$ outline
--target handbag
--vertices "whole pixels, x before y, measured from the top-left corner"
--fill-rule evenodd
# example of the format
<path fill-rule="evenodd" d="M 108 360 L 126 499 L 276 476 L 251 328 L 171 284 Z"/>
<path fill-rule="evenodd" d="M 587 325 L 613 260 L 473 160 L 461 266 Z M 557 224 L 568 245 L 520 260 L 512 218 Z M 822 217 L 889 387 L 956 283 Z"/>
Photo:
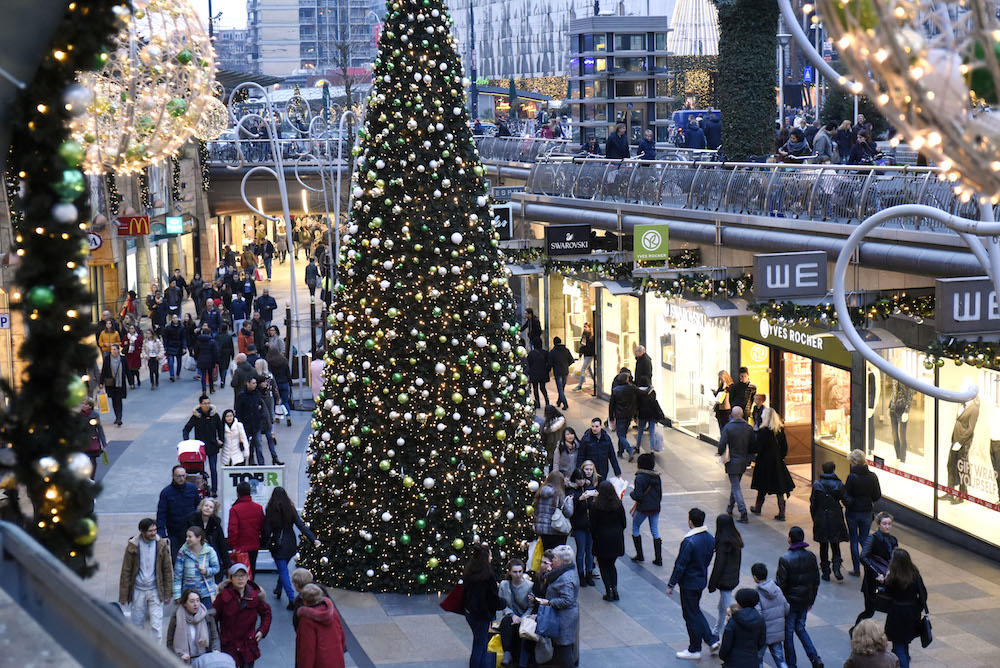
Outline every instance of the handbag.
<path fill-rule="evenodd" d="M 926 648 L 933 642 L 932 627 L 929 617 L 924 615 L 918 624 L 920 635 L 921 647 Z"/>
<path fill-rule="evenodd" d="M 541 605 L 536 617 L 536 634 L 541 637 L 554 638 L 559 635 L 560 627 L 558 618 L 556 612 L 548 605 Z"/>
<path fill-rule="evenodd" d="M 442 610 L 458 614 L 464 614 L 464 585 L 460 583 L 455 585 L 449 593 L 439 604 Z"/>
<path fill-rule="evenodd" d="M 565 516 L 560 508 L 556 508 L 552 513 L 550 525 L 553 531 L 559 534 L 568 535 L 571 530 L 571 525 L 569 519 Z"/>
<path fill-rule="evenodd" d="M 519 627 L 519 636 L 523 639 L 534 641 L 538 641 L 539 638 L 536 632 L 536 622 L 534 616 L 526 616 L 521 619 Z"/>
<path fill-rule="evenodd" d="M 877 588 L 873 601 L 873 607 L 876 611 L 888 613 L 892 604 L 892 598 L 887 594 L 886 594 L 882 588 Z"/>

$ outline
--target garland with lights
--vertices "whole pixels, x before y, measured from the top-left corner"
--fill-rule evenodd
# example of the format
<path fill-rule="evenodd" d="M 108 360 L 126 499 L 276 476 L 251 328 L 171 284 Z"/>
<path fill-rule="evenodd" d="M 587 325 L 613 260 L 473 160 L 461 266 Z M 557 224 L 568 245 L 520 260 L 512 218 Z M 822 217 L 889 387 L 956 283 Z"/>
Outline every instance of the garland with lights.
<path fill-rule="evenodd" d="M 311 484 L 302 513 L 321 543 L 300 542 L 301 565 L 312 569 L 318 581 L 355 590 L 412 593 L 449 590 L 459 578 L 473 543 L 487 543 L 493 550 L 495 567 L 526 552 L 532 533 L 533 496 L 543 476 L 544 457 L 523 370 L 516 305 L 504 272 L 505 257 L 499 252 L 499 235 L 492 230 L 485 179 L 468 124 L 462 69 L 443 0 L 389 0 L 359 145 L 351 150 L 357 158 L 347 232 L 343 240 L 340 271 L 343 283 L 335 293 L 327 325 L 324 382 L 313 417 L 306 471 Z"/>
<path fill-rule="evenodd" d="M 92 503 L 100 487 L 89 479 L 93 464 L 82 450 L 90 443 L 89 427 L 76 411 L 87 394 L 87 384 L 80 374 L 91 368 L 94 361 L 93 347 L 82 342 L 92 336 L 86 266 L 88 244 L 84 231 L 89 215 L 86 182 L 78 168 L 84 157 L 83 147 L 67 138 L 67 123 L 74 114 L 83 113 L 90 103 L 91 92 L 75 84 L 76 72 L 104 65 L 106 40 L 117 31 L 117 16 L 128 13 L 116 0 L 91 0 L 86 3 L 70 2 L 30 86 L 20 94 L 13 108 L 10 164 L 23 196 L 12 202 L 24 217 L 14 227 L 17 253 L 21 258 L 15 278 L 21 292 L 12 295 L 21 308 L 27 333 L 19 355 L 27 362 L 20 389 L 12 395 L 9 412 L 4 415 L 3 436 L 16 455 L 15 474 L 27 490 L 36 515 L 26 527 L 39 542 L 79 575 L 87 575 L 95 569 L 88 561 L 97 532 Z"/>
<path fill-rule="evenodd" d="M 153 202 L 150 190 L 148 173 L 147 170 L 143 170 L 138 173 L 138 181 L 140 192 L 140 201 L 143 208 L 146 209 L 152 208 L 152 204 Z"/>
<path fill-rule="evenodd" d="M 922 323 L 924 318 L 934 317 L 935 299 L 933 295 L 913 296 L 901 293 L 881 298 L 866 306 L 849 307 L 852 323 L 858 327 L 866 327 L 877 321 L 883 321 L 894 315 L 911 318 L 918 324 Z M 759 318 L 780 319 L 830 326 L 838 325 L 836 310 L 832 303 L 824 302 L 814 305 L 800 304 L 784 301 L 778 302 L 749 303 L 747 308 Z"/>
<path fill-rule="evenodd" d="M 211 175 L 209 163 L 209 154 L 207 142 L 203 140 L 198 140 L 198 159 L 200 170 L 202 183 L 201 184 L 203 191 L 208 192 L 211 184 Z"/>
<path fill-rule="evenodd" d="M 170 160 L 172 169 L 171 190 L 171 194 L 172 202 L 179 202 L 181 199 L 181 173 L 180 158 L 175 156 Z"/>
<path fill-rule="evenodd" d="M 752 275 L 748 273 L 737 277 L 730 277 L 723 279 L 713 279 L 710 275 L 703 273 L 692 273 L 664 279 L 643 279 L 641 286 L 642 292 L 651 292 L 660 298 L 708 299 L 721 297 L 730 298 L 742 297 L 752 289 L 753 281 Z"/>
<path fill-rule="evenodd" d="M 594 259 L 563 260 L 546 258 L 544 248 L 530 247 L 519 249 L 506 249 L 502 251 L 506 262 L 513 264 L 535 263 L 541 260 L 545 274 L 555 273 L 566 274 L 593 274 L 602 279 L 622 280 L 633 278 L 633 263 L 621 263 L 602 261 Z M 674 269 L 694 268 L 701 265 L 701 249 L 685 249 L 669 257 L 668 266 Z M 646 266 L 646 263 L 639 262 L 639 266 Z"/>
<path fill-rule="evenodd" d="M 14 167 L 12 157 L 9 156 L 6 163 L 5 176 L 5 184 L 8 206 L 12 227 L 19 225 L 23 219 L 21 211 L 15 207 L 19 194 L 20 180 Z"/>
<path fill-rule="evenodd" d="M 924 368 L 943 367 L 946 359 L 952 359 L 956 365 L 966 364 L 979 368 L 985 367 L 1000 370 L 1000 342 L 988 342 L 980 338 L 974 341 L 950 338 L 931 341 L 927 347 L 927 356 L 924 362 Z"/>
<path fill-rule="evenodd" d="M 116 175 L 112 172 L 106 173 L 106 178 L 108 193 L 108 217 L 111 218 L 117 213 L 121 211 L 122 196 L 117 187 Z"/>

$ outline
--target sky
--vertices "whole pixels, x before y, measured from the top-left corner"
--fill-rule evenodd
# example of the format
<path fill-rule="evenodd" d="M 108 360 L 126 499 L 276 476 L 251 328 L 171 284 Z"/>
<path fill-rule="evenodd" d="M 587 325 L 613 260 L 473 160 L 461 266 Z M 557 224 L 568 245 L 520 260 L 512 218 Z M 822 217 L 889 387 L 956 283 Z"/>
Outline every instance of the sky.
<path fill-rule="evenodd" d="M 212 0 L 212 12 L 219 15 L 220 11 L 222 15 L 216 24 L 216 28 L 244 28 L 246 24 L 246 0 Z M 207 27 L 208 7 L 208 0 L 193 0 L 193 4 Z"/>

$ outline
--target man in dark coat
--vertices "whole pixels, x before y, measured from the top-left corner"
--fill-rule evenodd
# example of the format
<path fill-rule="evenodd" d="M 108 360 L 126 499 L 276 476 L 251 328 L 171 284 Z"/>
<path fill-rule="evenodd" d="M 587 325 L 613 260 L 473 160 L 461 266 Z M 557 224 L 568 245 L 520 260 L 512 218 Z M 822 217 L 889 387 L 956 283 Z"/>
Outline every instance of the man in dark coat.
<path fill-rule="evenodd" d="M 704 525 L 705 512 L 698 508 L 692 508 L 689 512 L 688 524 L 690 529 L 683 538 L 666 591 L 669 596 L 673 595 L 675 586 L 679 586 L 682 612 L 689 637 L 689 646 L 686 650 L 676 653 L 677 658 L 691 660 L 700 660 L 702 642 L 708 644 L 713 652 L 719 649 L 721 642 L 718 636 L 713 635 L 710 627 L 700 607 L 700 599 L 707 584 L 708 574 L 708 567 L 714 553 L 715 539 Z"/>
<path fill-rule="evenodd" d="M 214 393 L 215 383 L 213 373 L 219 359 L 217 344 L 206 323 L 201 329 L 195 341 L 194 353 L 197 367 L 201 375 L 202 393 L 207 390 L 210 394 Z"/>
<path fill-rule="evenodd" d="M 711 113 L 704 122 L 703 127 L 703 131 L 708 149 L 715 150 L 721 146 L 722 142 L 722 124 L 717 114 Z"/>
<path fill-rule="evenodd" d="M 235 356 L 236 368 L 233 374 L 231 385 L 234 389 L 234 403 L 236 398 L 244 389 L 246 382 L 249 378 L 257 378 L 257 374 L 252 364 L 247 361 L 247 355 L 244 353 L 240 353 Z"/>
<path fill-rule="evenodd" d="M 621 457 L 626 450 L 629 455 L 629 461 L 633 458 L 634 450 L 628 441 L 627 436 L 632 420 L 637 416 L 639 407 L 639 389 L 625 377 L 625 371 L 618 375 L 619 384 L 612 389 L 609 405 L 609 426 L 616 431 L 618 439 L 618 456 Z"/>
<path fill-rule="evenodd" d="M 539 391 L 544 398 L 546 407 L 550 403 L 547 394 L 546 385 L 549 379 L 549 374 L 548 355 L 546 350 L 542 349 L 540 341 L 533 341 L 531 345 L 532 349 L 528 354 L 526 360 L 527 373 L 532 389 L 536 408 L 540 406 Z"/>
<path fill-rule="evenodd" d="M 531 308 L 525 310 L 526 315 L 526 319 L 522 327 L 528 341 L 529 346 L 533 346 L 537 342 L 540 348 L 542 344 L 542 327 L 539 319 Z"/>
<path fill-rule="evenodd" d="M 250 445 L 250 459 L 256 458 L 257 465 L 263 465 L 264 463 L 261 441 L 261 433 L 270 417 L 261 395 L 257 390 L 257 380 L 256 375 L 246 379 L 242 391 L 237 395 L 235 403 L 235 411 L 236 417 L 244 426 Z"/>
<path fill-rule="evenodd" d="M 169 315 L 180 315 L 180 309 L 184 294 L 182 289 L 177 285 L 176 280 L 172 279 L 169 286 L 164 292 L 164 301 L 167 307 Z"/>
<path fill-rule="evenodd" d="M 268 289 L 264 288 L 260 297 L 255 300 L 254 310 L 260 312 L 261 318 L 267 326 L 273 321 L 273 313 L 277 308 L 277 303 L 273 296 L 270 295 Z"/>
<path fill-rule="evenodd" d="M 844 579 L 841 570 L 842 561 L 840 543 L 849 539 L 842 504 L 844 496 L 844 486 L 835 473 L 835 463 L 831 461 L 822 463 L 822 476 L 813 483 L 810 501 L 810 513 L 813 520 L 813 530 L 814 540 L 820 544 L 820 562 L 823 580 L 829 581 L 831 570 L 830 552 L 832 551 L 832 563 L 833 573 L 838 580 Z"/>
<path fill-rule="evenodd" d="M 705 135 L 703 131 L 698 125 L 696 119 L 691 118 L 686 132 L 685 147 L 693 149 L 705 149 L 707 146 Z"/>
<path fill-rule="evenodd" d="M 607 158 L 617 160 L 628 159 L 630 156 L 629 142 L 626 136 L 626 127 L 624 123 L 617 123 L 615 132 L 607 139 L 605 153 Z"/>
<path fill-rule="evenodd" d="M 195 439 L 202 441 L 205 445 L 206 455 L 210 466 L 212 490 L 213 495 L 217 492 L 217 457 L 220 449 L 223 444 L 223 423 L 207 395 L 202 394 L 199 400 L 199 406 L 194 409 L 192 414 L 182 431 L 183 440 L 188 440 L 193 429 Z"/>
<path fill-rule="evenodd" d="M 162 341 L 167 359 L 171 382 L 175 382 L 175 377 L 179 377 L 181 372 L 181 362 L 184 352 L 187 348 L 187 331 L 181 323 L 177 314 L 173 313 L 170 318 L 170 322 L 163 328 Z"/>
<path fill-rule="evenodd" d="M 201 498 L 197 488 L 193 483 L 187 482 L 187 474 L 185 468 L 179 464 L 172 468 L 172 482 L 161 490 L 158 501 L 156 522 L 158 534 L 170 540 L 171 560 L 176 561 L 177 552 L 184 543 L 187 527 L 187 517 L 196 511 Z"/>
<path fill-rule="evenodd" d="M 570 367 L 575 361 L 574 356 L 562 342 L 561 338 L 555 337 L 553 340 L 554 347 L 548 352 L 548 366 L 552 369 L 552 373 L 555 380 L 557 392 L 557 406 L 568 410 L 568 404 L 565 394 L 565 389 L 569 373 Z"/>
<path fill-rule="evenodd" d="M 216 308 L 213 300 L 207 299 L 206 298 L 200 321 L 201 326 L 207 324 L 212 335 L 218 334 L 222 321 L 222 316 L 220 311 Z"/>
<path fill-rule="evenodd" d="M 638 344 L 634 351 L 636 362 L 634 378 L 638 379 L 645 378 L 652 381 L 653 377 L 653 363 L 644 346 Z"/>
<path fill-rule="evenodd" d="M 757 392 L 756 386 L 749 381 L 749 372 L 747 367 L 740 367 L 738 374 L 739 379 L 730 386 L 729 391 L 730 405 L 734 408 L 740 406 L 745 416 L 750 413 L 752 409 L 751 405 Z"/>
<path fill-rule="evenodd" d="M 577 459 L 580 463 L 589 460 L 594 463 L 596 471 L 603 480 L 608 477 L 609 463 L 617 476 L 621 476 L 621 470 L 614 453 L 614 447 L 609 434 L 603 427 L 601 418 L 595 416 L 591 423 L 591 428 L 582 437 L 580 443 L 580 452 Z"/>
<path fill-rule="evenodd" d="M 806 549 L 808 543 L 804 542 L 804 530 L 794 525 L 789 531 L 788 537 L 789 549 L 779 560 L 775 582 L 784 594 L 789 606 L 789 611 L 785 621 L 785 659 L 790 668 L 797 666 L 794 644 L 795 635 L 799 637 L 813 668 L 823 668 L 823 663 L 806 629 L 806 621 L 808 612 L 816 600 L 820 581 L 820 572 L 816 556 Z"/>
<path fill-rule="evenodd" d="M 735 504 L 741 515 L 737 522 L 748 523 L 747 509 L 742 493 L 741 484 L 742 476 L 750 464 L 750 448 L 754 438 L 753 428 L 743 418 L 743 410 L 738 406 L 733 406 L 730 421 L 725 425 L 721 433 L 718 448 L 718 455 L 724 458 L 727 448 L 729 459 L 724 465 L 731 487 L 731 492 L 727 512 L 732 513 Z"/>

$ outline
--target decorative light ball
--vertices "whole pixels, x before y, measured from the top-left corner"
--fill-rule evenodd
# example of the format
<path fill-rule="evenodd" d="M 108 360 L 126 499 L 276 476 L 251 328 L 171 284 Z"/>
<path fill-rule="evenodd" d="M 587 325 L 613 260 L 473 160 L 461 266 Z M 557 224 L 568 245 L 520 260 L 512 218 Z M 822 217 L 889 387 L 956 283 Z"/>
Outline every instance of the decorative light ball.
<path fill-rule="evenodd" d="M 84 113 L 91 105 L 94 98 L 91 90 L 77 83 L 68 87 L 63 96 L 63 102 L 69 113 L 73 116 L 78 116 Z"/>
<path fill-rule="evenodd" d="M 207 94 L 200 99 L 201 109 L 201 115 L 195 127 L 194 134 L 198 139 L 209 141 L 217 139 L 229 126 L 229 111 L 225 104 L 213 95 Z"/>
<path fill-rule="evenodd" d="M 374 577 L 375 573 L 373 569 L 368 569 L 366 572 L 366 576 L 370 578 L 373 577 Z"/>
<path fill-rule="evenodd" d="M 407 475 L 403 477 L 402 482 L 404 487 L 409 488 L 413 487 L 415 482 L 413 478 Z"/>
<path fill-rule="evenodd" d="M 493 458 L 493 453 L 489 450 L 487 449 L 482 451 L 481 455 L 484 461 L 491 461 Z"/>
<path fill-rule="evenodd" d="M 433 477 L 428 477 L 423 480 L 423 484 L 424 488 L 429 489 L 433 488 L 435 485 L 435 481 Z"/>
<path fill-rule="evenodd" d="M 388 510 L 381 515 L 381 518 L 383 522 L 387 522 L 391 521 L 393 516 L 392 515 Z"/>
<path fill-rule="evenodd" d="M 530 492 L 535 492 L 537 491 L 539 487 L 539 483 L 537 481 L 533 480 L 528 483 L 528 488 Z"/>
<path fill-rule="evenodd" d="M 94 469 L 94 465 L 89 456 L 82 452 L 75 452 L 68 457 L 67 461 L 67 465 L 72 474 L 77 478 L 81 480 L 85 479 L 89 479 Z"/>
<path fill-rule="evenodd" d="M 67 395 L 66 404 L 67 408 L 74 408 L 80 405 L 86 399 L 88 391 L 87 384 L 79 377 L 74 377 L 67 386 Z"/>
<path fill-rule="evenodd" d="M 77 545 L 86 546 L 92 544 L 96 539 L 98 531 L 96 522 L 90 518 L 83 518 L 78 522 L 76 527 L 74 541 Z"/>
<path fill-rule="evenodd" d="M 52 208 L 51 212 L 54 220 L 59 223 L 68 224 L 76 222 L 78 218 L 78 211 L 75 205 L 71 203 L 57 203 Z"/>
<path fill-rule="evenodd" d="M 428 579 L 427 575 L 422 573 L 418 575 L 416 579 L 417 579 L 418 584 L 423 585 L 427 583 Z"/>

